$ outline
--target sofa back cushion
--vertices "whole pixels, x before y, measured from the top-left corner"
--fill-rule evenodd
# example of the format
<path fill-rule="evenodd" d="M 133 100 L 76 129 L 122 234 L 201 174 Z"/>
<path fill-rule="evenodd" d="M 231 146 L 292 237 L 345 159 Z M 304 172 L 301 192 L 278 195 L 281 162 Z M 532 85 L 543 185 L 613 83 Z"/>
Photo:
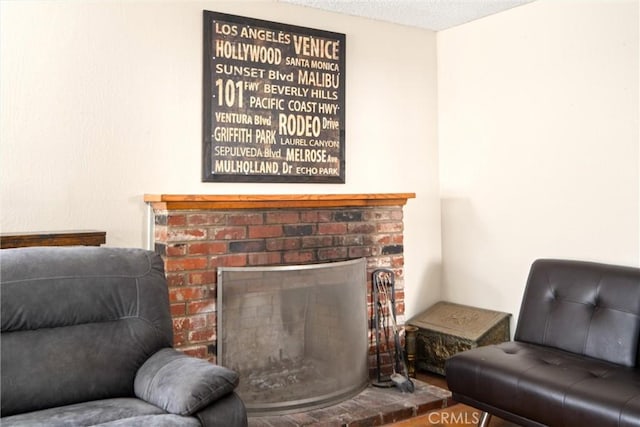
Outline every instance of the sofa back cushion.
<path fill-rule="evenodd" d="M 536 260 L 531 268 L 523 299 L 515 335 L 515 340 L 544 345 L 627 366 L 635 366 L 637 362 L 640 327 L 640 269 L 636 268 L 577 261 L 555 260 Z"/>
<path fill-rule="evenodd" d="M 152 252 L 136 249 L 89 247 L 40 247 L 0 250 L 1 316 L 1 416 L 79 402 L 105 398 L 133 396 L 134 378 L 139 367 L 158 350 L 172 345 L 172 325 L 162 259 Z"/>

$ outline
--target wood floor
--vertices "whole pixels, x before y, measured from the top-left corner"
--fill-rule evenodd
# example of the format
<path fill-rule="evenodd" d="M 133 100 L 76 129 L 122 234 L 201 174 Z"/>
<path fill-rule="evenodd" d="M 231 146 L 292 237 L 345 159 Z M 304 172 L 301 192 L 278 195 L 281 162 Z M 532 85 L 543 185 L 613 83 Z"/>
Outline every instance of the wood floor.
<path fill-rule="evenodd" d="M 464 427 L 476 426 L 480 418 L 480 412 L 474 408 L 461 404 L 455 404 L 445 409 L 431 412 L 422 416 L 391 424 L 385 425 L 388 427 Z M 417 378 L 422 381 L 429 383 L 442 388 L 447 388 L 446 380 L 441 376 L 425 373 L 418 373 Z M 489 426 L 492 427 L 517 427 L 517 425 L 506 421 L 496 417 L 492 417 Z"/>

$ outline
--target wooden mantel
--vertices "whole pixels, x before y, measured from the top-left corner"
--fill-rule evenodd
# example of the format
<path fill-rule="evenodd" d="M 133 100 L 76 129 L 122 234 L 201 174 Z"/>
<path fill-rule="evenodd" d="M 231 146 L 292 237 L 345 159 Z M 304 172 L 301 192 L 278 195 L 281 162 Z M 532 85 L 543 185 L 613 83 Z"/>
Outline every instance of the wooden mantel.
<path fill-rule="evenodd" d="M 283 208 L 321 208 L 344 207 L 381 206 L 404 206 L 409 198 L 415 198 L 415 193 L 367 193 L 365 194 L 294 194 L 272 195 L 197 195 L 175 194 L 146 194 L 143 200 L 158 210 L 178 210 L 211 209 L 225 210 L 238 209 Z"/>

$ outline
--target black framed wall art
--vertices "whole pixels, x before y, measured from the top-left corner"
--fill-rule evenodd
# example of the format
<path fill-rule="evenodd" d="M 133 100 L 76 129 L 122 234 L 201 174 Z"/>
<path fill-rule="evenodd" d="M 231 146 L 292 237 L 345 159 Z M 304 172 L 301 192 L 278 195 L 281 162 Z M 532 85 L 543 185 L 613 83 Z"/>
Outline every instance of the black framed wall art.
<path fill-rule="evenodd" d="M 345 183 L 345 34 L 208 11 L 204 11 L 203 88 L 203 120 L 202 181 L 207 182 L 268 182 Z"/>

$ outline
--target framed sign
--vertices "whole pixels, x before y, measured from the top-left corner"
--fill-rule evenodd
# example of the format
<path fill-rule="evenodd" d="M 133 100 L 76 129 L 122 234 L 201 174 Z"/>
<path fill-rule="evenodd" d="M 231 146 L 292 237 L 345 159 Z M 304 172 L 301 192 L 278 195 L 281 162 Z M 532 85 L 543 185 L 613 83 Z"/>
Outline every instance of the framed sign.
<path fill-rule="evenodd" d="M 203 104 L 203 167 L 202 180 L 206 182 L 278 182 L 345 183 L 345 35 L 341 34 L 208 11 L 204 11 Z"/>

